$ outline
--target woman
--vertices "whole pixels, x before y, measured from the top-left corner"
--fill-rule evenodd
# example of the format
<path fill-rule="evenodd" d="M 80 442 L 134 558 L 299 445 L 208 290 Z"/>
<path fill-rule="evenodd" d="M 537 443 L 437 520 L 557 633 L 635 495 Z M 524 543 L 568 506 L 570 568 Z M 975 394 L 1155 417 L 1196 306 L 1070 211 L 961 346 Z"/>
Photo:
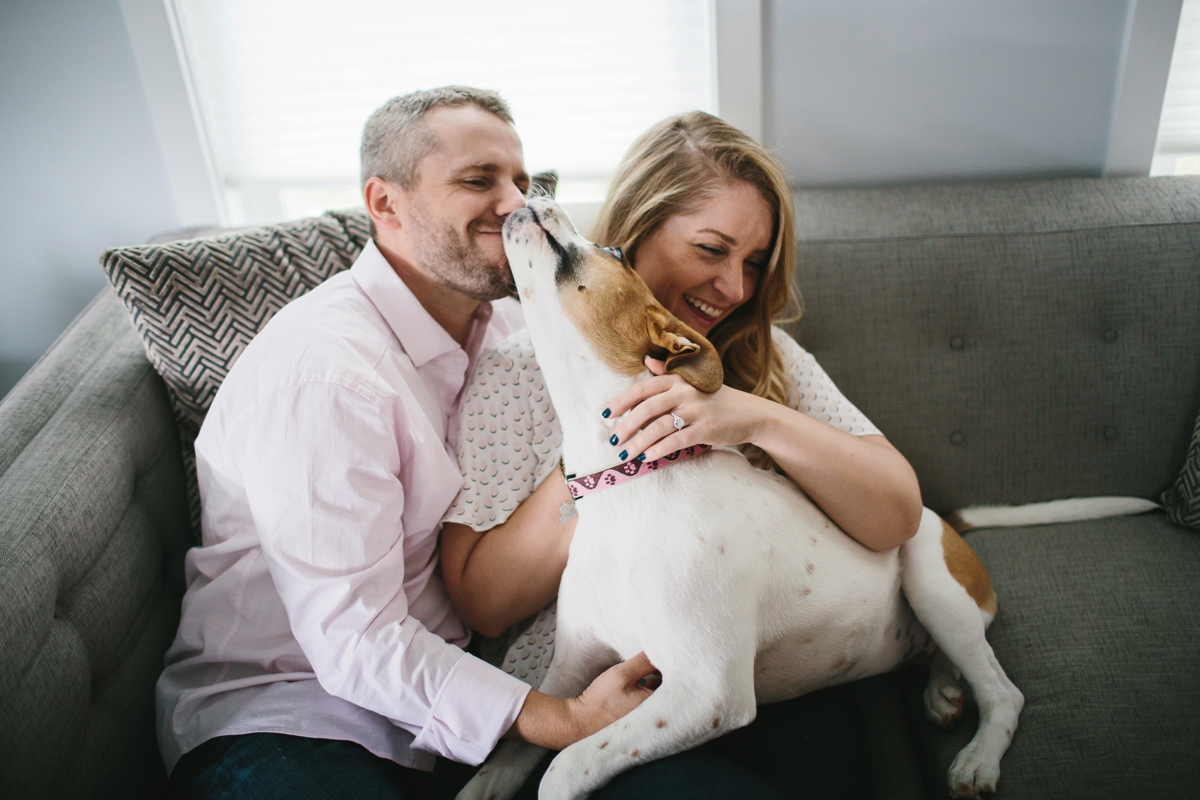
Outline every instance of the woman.
<path fill-rule="evenodd" d="M 614 399 L 606 413 L 621 420 L 614 430 L 613 463 L 642 456 L 653 460 L 694 443 L 740 446 L 756 465 L 783 471 L 849 535 L 874 550 L 893 549 L 915 533 L 922 509 L 916 477 L 906 460 L 836 388 L 810 355 L 772 323 L 797 305 L 790 278 L 795 256 L 792 206 L 783 171 L 771 153 L 713 115 L 695 112 L 664 120 L 639 137 L 623 160 L 591 236 L 597 244 L 620 247 L 662 305 L 715 344 L 725 367 L 725 385 L 713 394 L 702 393 L 647 358 L 649 376 Z M 459 451 L 467 482 L 442 528 L 441 561 L 446 585 L 463 618 L 477 631 L 493 637 L 554 601 L 574 527 L 566 483 L 556 476 L 562 437 L 526 336 L 517 336 L 483 357 L 465 397 Z M 871 787 L 863 772 L 861 730 L 846 692 L 835 689 L 762 709 L 755 723 L 700 749 L 630 771 L 610 785 L 613 796 L 660 795 L 664 785 L 684 797 L 726 786 L 734 795 L 759 796 L 770 790 L 785 796 L 852 796 Z M 781 740 L 791 748 L 775 760 L 763 755 Z M 796 758 L 813 762 L 798 772 Z M 677 431 L 675 417 L 687 423 Z"/>

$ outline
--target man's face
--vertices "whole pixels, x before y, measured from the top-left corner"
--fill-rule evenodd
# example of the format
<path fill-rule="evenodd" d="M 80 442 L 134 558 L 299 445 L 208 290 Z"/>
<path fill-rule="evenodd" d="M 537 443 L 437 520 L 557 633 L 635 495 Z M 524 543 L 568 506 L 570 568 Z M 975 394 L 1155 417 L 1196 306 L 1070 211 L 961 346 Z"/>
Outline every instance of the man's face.
<path fill-rule="evenodd" d="M 509 293 L 511 278 L 500 230 L 507 215 L 523 205 L 530 180 L 524 169 L 521 141 L 511 125 L 474 105 L 433 108 L 424 119 L 440 145 L 419 163 L 417 185 L 407 192 L 408 202 L 403 227 L 413 264 L 437 282 L 477 300 L 494 300 Z"/>

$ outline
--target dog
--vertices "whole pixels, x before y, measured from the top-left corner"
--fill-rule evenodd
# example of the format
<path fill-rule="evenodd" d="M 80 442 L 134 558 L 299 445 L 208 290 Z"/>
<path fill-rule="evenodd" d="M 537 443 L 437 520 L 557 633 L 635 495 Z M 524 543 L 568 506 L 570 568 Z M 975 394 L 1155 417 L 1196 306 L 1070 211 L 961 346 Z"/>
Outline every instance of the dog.
<path fill-rule="evenodd" d="M 896 551 L 872 552 L 841 531 L 792 481 L 753 467 L 739 452 L 724 448 L 697 448 L 674 463 L 577 500 L 578 520 L 559 592 L 555 655 L 540 690 L 562 698 L 578 696 L 604 669 L 643 650 L 662 675 L 662 685 L 629 715 L 560 752 L 541 781 L 540 798 L 582 798 L 631 766 L 686 750 L 753 721 L 757 705 L 790 699 L 821 688 L 889 671 L 915 656 L 928 657 L 931 674 L 923 701 L 929 718 L 948 727 L 962 715 L 964 697 L 958 678 L 968 681 L 980 710 L 978 731 L 948 769 L 950 794 L 968 798 L 994 790 L 1025 699 L 996 660 L 984 633 L 997 613 L 997 599 L 983 565 L 955 528 L 925 508 L 916 534 Z M 720 358 L 710 343 L 664 309 L 619 252 L 588 243 L 551 199 L 538 198 L 509 216 L 503 228 L 505 247 L 538 361 L 562 426 L 564 474 L 600 476 L 613 466 L 608 437 L 615 422 L 600 415 L 610 399 L 646 374 L 643 358 L 650 354 L 702 391 L 715 392 L 724 379 Z M 546 752 L 530 744 L 505 740 L 459 795 L 460 800 L 504 800 L 515 793 Z"/>

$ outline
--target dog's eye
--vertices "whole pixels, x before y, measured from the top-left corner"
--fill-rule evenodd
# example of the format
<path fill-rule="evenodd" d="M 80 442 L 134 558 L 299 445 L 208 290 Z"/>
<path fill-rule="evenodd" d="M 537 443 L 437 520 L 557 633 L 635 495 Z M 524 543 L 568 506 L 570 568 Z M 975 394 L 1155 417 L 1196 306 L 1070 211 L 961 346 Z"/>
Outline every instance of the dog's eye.
<path fill-rule="evenodd" d="M 623 262 L 624 258 L 622 250 L 616 247 L 602 247 L 601 249 L 617 260 Z"/>

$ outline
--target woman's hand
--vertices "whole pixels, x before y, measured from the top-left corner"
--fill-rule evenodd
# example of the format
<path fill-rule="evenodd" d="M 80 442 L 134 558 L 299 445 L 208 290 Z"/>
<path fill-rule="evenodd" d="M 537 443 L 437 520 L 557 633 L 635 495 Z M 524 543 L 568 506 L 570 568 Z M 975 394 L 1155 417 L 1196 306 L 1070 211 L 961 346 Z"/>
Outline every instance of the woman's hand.
<path fill-rule="evenodd" d="M 613 416 L 626 415 L 612 432 L 617 438 L 614 448 L 623 462 L 644 455 L 646 460 L 655 460 L 686 447 L 702 443 L 715 446 L 738 445 L 755 440 L 764 417 L 762 404 L 770 402 L 724 385 L 712 394 L 699 391 L 678 375 L 666 374 L 664 362 L 646 356 L 645 363 L 653 376 L 635 384 L 613 400 L 609 408 Z M 676 431 L 672 412 L 684 420 L 684 427 Z"/>
<path fill-rule="evenodd" d="M 644 454 L 646 460 L 657 459 L 688 446 L 702 443 L 718 446 L 751 443 L 761 448 L 842 530 L 868 548 L 879 551 L 895 548 L 914 535 L 921 518 L 922 504 L 917 477 L 905 458 L 881 435 L 854 436 L 783 405 L 725 386 L 710 395 L 699 391 L 678 376 L 665 374 L 663 362 L 647 358 L 645 363 L 653 375 L 631 387 L 613 400 L 610 410 L 613 415 L 627 414 L 615 428 L 617 457 L 624 461 Z M 671 412 L 683 418 L 686 426 L 676 432 Z"/>

